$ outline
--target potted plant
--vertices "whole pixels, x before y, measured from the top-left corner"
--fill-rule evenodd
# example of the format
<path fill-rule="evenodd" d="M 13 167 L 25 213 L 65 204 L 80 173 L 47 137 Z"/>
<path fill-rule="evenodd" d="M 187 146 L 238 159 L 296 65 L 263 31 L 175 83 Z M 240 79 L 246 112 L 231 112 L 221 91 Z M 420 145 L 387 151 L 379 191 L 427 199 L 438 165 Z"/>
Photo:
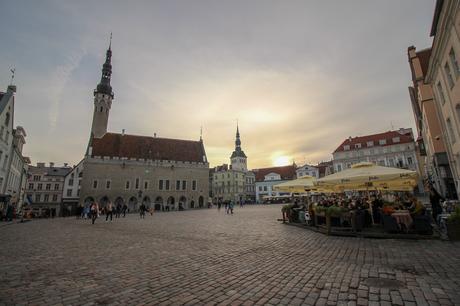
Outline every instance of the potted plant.
<path fill-rule="evenodd" d="M 450 240 L 460 240 L 460 207 L 456 207 L 455 211 L 447 218 L 447 223 L 446 221 L 447 229 L 447 234 Z"/>
<path fill-rule="evenodd" d="M 331 206 L 327 208 L 326 214 L 331 217 L 340 217 L 343 211 L 344 210 L 340 207 L 336 206 Z"/>

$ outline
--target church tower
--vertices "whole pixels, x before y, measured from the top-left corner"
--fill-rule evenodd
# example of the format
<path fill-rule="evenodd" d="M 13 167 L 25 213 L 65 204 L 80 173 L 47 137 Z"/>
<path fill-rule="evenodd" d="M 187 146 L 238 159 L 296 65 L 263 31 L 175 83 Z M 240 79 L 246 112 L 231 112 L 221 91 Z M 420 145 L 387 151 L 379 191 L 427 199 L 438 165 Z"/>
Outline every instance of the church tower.
<path fill-rule="evenodd" d="M 231 165 L 233 170 L 237 170 L 246 172 L 247 170 L 247 158 L 244 152 L 241 148 L 241 143 L 239 130 L 238 123 L 237 126 L 235 145 L 235 149 L 232 154 L 231 157 Z"/>
<path fill-rule="evenodd" d="M 92 125 L 91 132 L 91 138 L 99 138 L 103 137 L 107 130 L 109 114 L 114 96 L 110 83 L 112 71 L 111 58 L 112 54 L 111 47 L 112 34 L 111 33 L 109 47 L 106 53 L 106 59 L 104 64 L 103 64 L 101 80 L 94 91 L 94 109 Z"/>

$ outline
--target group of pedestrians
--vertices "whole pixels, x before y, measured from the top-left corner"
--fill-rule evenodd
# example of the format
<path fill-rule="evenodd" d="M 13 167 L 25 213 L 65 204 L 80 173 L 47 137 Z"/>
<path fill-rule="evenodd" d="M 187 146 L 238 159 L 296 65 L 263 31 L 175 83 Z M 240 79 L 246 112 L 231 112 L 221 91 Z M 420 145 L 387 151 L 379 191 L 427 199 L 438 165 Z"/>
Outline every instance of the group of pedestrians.
<path fill-rule="evenodd" d="M 234 209 L 234 205 L 235 205 L 233 200 L 227 201 L 226 200 L 223 205 L 221 200 L 219 200 L 217 204 L 218 210 L 219 212 L 221 208 L 224 204 L 224 206 L 226 214 L 230 214 L 233 215 Z"/>
<path fill-rule="evenodd" d="M 86 219 L 90 218 L 93 225 L 96 220 L 101 214 L 105 214 L 106 218 L 105 219 L 106 222 L 113 221 L 113 216 L 115 213 L 115 218 L 119 218 L 123 217 L 124 218 L 129 210 L 126 204 L 122 205 L 120 203 L 115 206 L 109 201 L 102 209 L 97 202 L 93 202 L 83 208 L 80 217 Z M 144 219 L 147 211 L 153 216 L 153 211 L 148 209 L 146 205 L 142 203 L 139 208 L 140 219 Z"/>

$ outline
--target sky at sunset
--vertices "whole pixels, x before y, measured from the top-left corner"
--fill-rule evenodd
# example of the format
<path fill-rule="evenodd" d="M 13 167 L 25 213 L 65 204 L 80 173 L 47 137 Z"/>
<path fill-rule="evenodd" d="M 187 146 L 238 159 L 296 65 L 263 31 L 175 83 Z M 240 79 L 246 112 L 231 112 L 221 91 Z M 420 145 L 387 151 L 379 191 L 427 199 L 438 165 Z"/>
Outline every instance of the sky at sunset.
<path fill-rule="evenodd" d="M 154 1 L 0 1 L 0 32 L 2 40 L 0 50 L 0 90 L 5 91 L 10 81 L 10 68 L 16 67 L 15 84 L 17 88 L 14 124 L 23 126 L 27 133 L 24 154 L 36 161 L 76 164 L 83 156 L 89 137 L 93 108 L 93 91 L 99 81 L 110 34 L 113 31 L 113 63 L 112 85 L 115 95 L 109 119 L 109 131 L 152 136 L 199 140 L 201 125 L 206 150 L 211 166 L 227 163 L 233 150 L 237 119 L 240 127 L 242 145 L 250 168 L 268 167 L 278 163 L 314 163 L 331 159 L 333 150 L 347 137 L 381 132 L 400 127 L 415 127 L 407 88 L 411 80 L 407 57 L 407 47 L 414 44 L 418 50 L 431 46 L 430 32 L 435 0 L 389 1 Z"/>

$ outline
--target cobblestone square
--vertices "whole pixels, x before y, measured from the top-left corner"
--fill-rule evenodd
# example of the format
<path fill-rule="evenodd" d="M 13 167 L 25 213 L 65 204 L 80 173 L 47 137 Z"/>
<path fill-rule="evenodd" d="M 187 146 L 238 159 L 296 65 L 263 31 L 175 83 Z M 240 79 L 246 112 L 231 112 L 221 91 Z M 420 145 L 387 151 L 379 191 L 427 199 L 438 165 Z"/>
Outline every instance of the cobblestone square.
<path fill-rule="evenodd" d="M 179 212 L 158 213 L 141 220 L 135 214 L 107 223 L 100 217 L 93 226 L 89 220 L 65 218 L 32 221 L 27 223 L 0 226 L 1 241 L 0 258 L 0 305 L 250 305 L 460 305 L 460 244 L 440 241 L 385 240 L 330 237 L 300 228 L 281 224 L 276 219 L 281 217 L 280 205 L 236 207 L 234 215 L 225 215 L 224 210 L 208 209 Z"/>

